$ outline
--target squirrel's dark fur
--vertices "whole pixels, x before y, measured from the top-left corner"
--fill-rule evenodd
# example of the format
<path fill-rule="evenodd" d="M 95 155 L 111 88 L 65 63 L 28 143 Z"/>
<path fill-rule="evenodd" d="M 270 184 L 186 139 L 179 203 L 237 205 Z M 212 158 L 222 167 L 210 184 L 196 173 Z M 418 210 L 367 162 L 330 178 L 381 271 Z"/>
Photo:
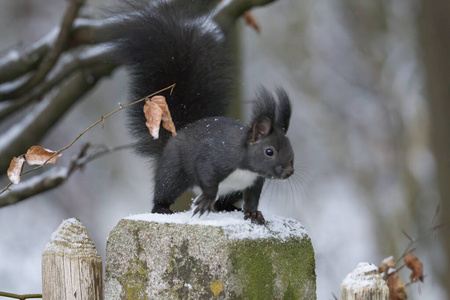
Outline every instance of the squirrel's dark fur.
<path fill-rule="evenodd" d="M 116 38 L 115 46 L 119 57 L 128 67 L 131 76 L 130 85 L 130 101 L 135 101 L 175 83 L 174 93 L 164 92 L 178 135 L 174 137 L 164 129 L 160 129 L 160 138 L 156 140 L 149 134 L 143 110 L 143 102 L 129 108 L 129 128 L 136 141 L 137 153 L 154 158 L 156 162 L 154 205 L 153 212 L 171 213 L 170 206 L 186 189 L 200 187 L 201 194 L 194 203 L 198 205 L 195 212 L 203 213 L 212 209 L 227 210 L 234 208 L 233 204 L 243 197 L 245 218 L 251 218 L 252 222 L 265 223 L 262 215 L 257 209 L 264 178 L 288 178 L 293 172 L 293 152 L 289 141 L 285 135 L 288 128 L 291 111 L 290 101 L 283 89 L 276 89 L 278 103 L 267 89 L 261 89 L 253 109 L 253 117 L 250 127 L 228 118 L 222 117 L 227 108 L 232 81 L 230 69 L 232 62 L 229 58 L 224 35 L 209 16 L 207 0 L 163 0 L 150 2 L 134 2 L 132 9 L 118 16 L 120 21 L 111 26 L 111 32 Z"/>

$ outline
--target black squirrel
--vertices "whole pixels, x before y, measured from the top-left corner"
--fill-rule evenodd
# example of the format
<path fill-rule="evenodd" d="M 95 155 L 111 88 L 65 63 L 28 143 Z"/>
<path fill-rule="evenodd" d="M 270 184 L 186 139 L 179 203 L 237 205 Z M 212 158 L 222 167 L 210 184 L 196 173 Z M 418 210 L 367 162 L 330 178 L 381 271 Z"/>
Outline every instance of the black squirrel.
<path fill-rule="evenodd" d="M 280 88 L 275 90 L 278 100 L 267 90 L 263 88 L 257 93 L 257 100 L 253 107 L 253 116 L 249 126 L 223 116 L 227 108 L 232 81 L 230 68 L 233 64 L 228 55 L 224 34 L 211 18 L 207 0 L 162 0 L 133 2 L 132 10 L 118 16 L 121 21 L 111 25 L 111 32 L 116 38 L 115 47 L 120 58 L 128 67 L 131 76 L 130 89 L 130 99 L 134 101 L 175 83 L 173 93 L 163 92 L 178 134 L 174 136 L 162 128 L 158 139 L 153 139 L 145 125 L 146 121 L 143 110 L 143 103 L 129 107 L 129 129 L 136 140 L 135 149 L 140 154 L 155 159 L 156 164 L 153 213 L 172 213 L 170 206 L 187 189 L 199 188 L 201 193 L 194 202 L 197 206 L 193 214 L 214 210 L 236 210 L 234 204 L 243 199 L 244 218 L 263 225 L 265 221 L 258 207 L 261 191 L 266 178 L 287 179 L 294 171 L 293 164 L 294 154 L 286 134 L 291 116 L 291 104 L 286 92 Z"/>

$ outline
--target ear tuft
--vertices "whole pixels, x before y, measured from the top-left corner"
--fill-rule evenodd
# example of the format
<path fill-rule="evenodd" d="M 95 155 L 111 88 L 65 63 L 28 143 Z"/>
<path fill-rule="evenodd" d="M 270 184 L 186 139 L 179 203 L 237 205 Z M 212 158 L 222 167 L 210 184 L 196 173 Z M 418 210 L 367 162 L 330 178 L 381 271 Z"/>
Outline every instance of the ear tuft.
<path fill-rule="evenodd" d="M 278 103 L 277 109 L 275 126 L 281 129 L 286 133 L 289 127 L 289 126 L 291 115 L 292 110 L 290 101 L 288 96 L 285 90 L 281 88 L 277 88 L 275 91 L 279 100 Z"/>

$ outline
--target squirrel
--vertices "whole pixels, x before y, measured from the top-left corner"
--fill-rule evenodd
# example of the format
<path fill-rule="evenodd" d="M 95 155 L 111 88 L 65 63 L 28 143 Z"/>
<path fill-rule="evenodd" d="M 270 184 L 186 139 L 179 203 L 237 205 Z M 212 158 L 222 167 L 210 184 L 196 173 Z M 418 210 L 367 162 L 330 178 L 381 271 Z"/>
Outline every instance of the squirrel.
<path fill-rule="evenodd" d="M 133 2 L 132 10 L 120 15 L 120 22 L 111 25 L 111 33 L 116 37 L 114 46 L 120 61 L 127 66 L 131 77 L 129 91 L 131 101 L 142 98 L 162 88 L 176 84 L 172 93 L 164 92 L 160 95 L 165 97 L 178 134 L 174 137 L 162 127 L 158 139 L 154 139 L 148 131 L 143 110 L 143 102 L 129 107 L 128 127 L 135 140 L 135 149 L 138 154 L 152 158 L 156 164 L 154 192 L 152 213 L 172 214 L 170 207 L 180 195 L 188 189 L 199 190 L 200 194 L 193 203 L 197 206 L 194 213 L 201 216 L 204 212 L 239 209 L 234 205 L 243 200 L 244 219 L 259 224 L 265 224 L 264 217 L 257 207 L 265 179 L 286 179 L 293 174 L 294 152 L 286 135 L 291 115 L 291 104 L 287 94 L 281 87 L 275 90 L 278 102 L 271 92 L 262 87 L 256 95 L 251 122 L 247 125 L 223 116 L 228 106 L 233 79 L 231 75 L 232 62 L 227 52 L 226 36 L 212 18 L 206 0 L 159 0 Z"/>

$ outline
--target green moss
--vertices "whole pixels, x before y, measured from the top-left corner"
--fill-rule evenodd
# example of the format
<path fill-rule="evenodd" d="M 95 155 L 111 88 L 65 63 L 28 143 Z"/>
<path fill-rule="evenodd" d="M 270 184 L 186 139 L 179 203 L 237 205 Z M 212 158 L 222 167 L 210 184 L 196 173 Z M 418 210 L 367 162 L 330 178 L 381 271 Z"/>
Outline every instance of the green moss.
<path fill-rule="evenodd" d="M 231 259 L 232 266 L 234 271 L 238 277 L 242 277 L 243 296 L 247 299 L 271 299 L 273 294 L 273 282 L 275 278 L 275 274 L 271 263 L 266 263 L 270 261 L 270 253 L 268 250 L 268 244 L 264 242 L 249 240 L 244 243 L 236 244 Z"/>
<path fill-rule="evenodd" d="M 132 261 L 129 265 L 130 267 L 124 275 L 119 278 L 122 288 L 122 293 L 121 298 L 129 300 L 137 299 L 148 300 L 146 290 L 148 283 L 148 267 L 146 261 L 140 259 L 140 254 L 144 251 L 140 242 L 139 235 L 140 228 L 132 230 L 132 233 L 137 243 L 136 255 L 134 257 Z"/>
<path fill-rule="evenodd" d="M 291 285 L 291 282 L 289 281 L 287 289 L 283 296 L 283 300 L 294 300 L 298 299 L 298 297 L 295 292 Z"/>
<path fill-rule="evenodd" d="M 146 263 L 136 258 L 132 264 L 133 268 L 127 271 L 121 279 L 121 284 L 123 288 L 124 295 L 123 295 L 125 299 L 129 300 L 138 299 L 147 300 L 146 289 L 148 282 L 147 271 L 147 267 Z"/>
<path fill-rule="evenodd" d="M 236 243 L 233 247 L 231 258 L 231 262 L 238 282 L 240 282 L 243 291 L 242 295 L 244 299 L 315 299 L 315 278 L 316 280 L 314 253 L 310 239 L 305 239 L 301 240 L 294 238 L 286 242 L 281 242 L 271 239 L 264 241 L 259 240 L 255 241 L 249 240 L 244 243 Z"/>

